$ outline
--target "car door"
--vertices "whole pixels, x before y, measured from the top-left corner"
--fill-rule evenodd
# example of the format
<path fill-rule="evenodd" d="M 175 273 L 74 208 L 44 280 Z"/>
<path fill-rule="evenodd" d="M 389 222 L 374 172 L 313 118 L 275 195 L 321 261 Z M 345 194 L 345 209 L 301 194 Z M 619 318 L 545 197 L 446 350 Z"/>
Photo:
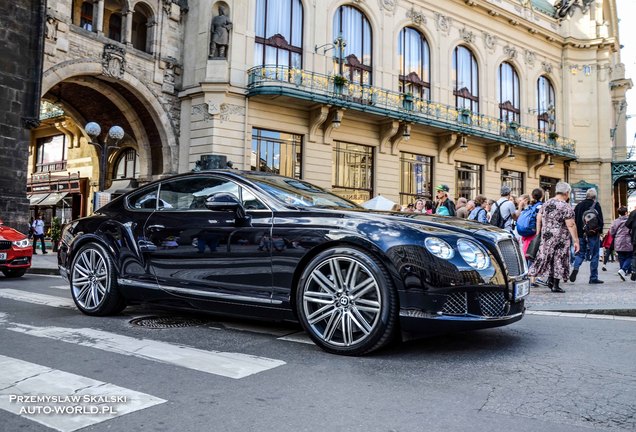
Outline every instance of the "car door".
<path fill-rule="evenodd" d="M 149 265 L 162 289 L 174 294 L 191 298 L 250 303 L 267 303 L 271 302 L 272 281 L 271 252 L 262 247 L 263 238 L 271 236 L 272 212 L 246 189 L 230 179 L 222 176 L 201 174 L 174 179 L 161 183 L 157 210 L 150 216 L 145 226 L 145 235 L 155 247 L 147 252 Z M 242 204 L 249 204 L 244 217 L 231 210 L 214 211 L 207 208 L 205 203 L 207 198 L 220 193 L 231 195 Z"/>

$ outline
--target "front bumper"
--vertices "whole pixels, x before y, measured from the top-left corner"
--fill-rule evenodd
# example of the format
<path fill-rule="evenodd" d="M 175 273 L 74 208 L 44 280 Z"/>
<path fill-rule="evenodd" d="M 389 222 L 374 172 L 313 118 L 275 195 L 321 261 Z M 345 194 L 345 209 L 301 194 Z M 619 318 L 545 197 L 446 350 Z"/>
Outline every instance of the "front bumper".
<path fill-rule="evenodd" d="M 0 252 L 8 254 L 5 260 L 0 260 L 0 269 L 16 269 L 27 268 L 31 267 L 32 255 L 32 248 L 30 247 L 28 248 L 13 248 L 8 250 L 4 250 L 0 251 Z"/>
<path fill-rule="evenodd" d="M 506 291 L 502 288 L 494 289 L 455 290 L 444 293 L 427 294 L 419 293 L 419 302 L 409 302 L 410 307 L 401 307 L 400 312 L 400 322 L 403 331 L 412 333 L 431 334 L 488 328 L 507 325 L 521 319 L 525 311 L 525 305 L 524 300 L 512 301 Z"/>

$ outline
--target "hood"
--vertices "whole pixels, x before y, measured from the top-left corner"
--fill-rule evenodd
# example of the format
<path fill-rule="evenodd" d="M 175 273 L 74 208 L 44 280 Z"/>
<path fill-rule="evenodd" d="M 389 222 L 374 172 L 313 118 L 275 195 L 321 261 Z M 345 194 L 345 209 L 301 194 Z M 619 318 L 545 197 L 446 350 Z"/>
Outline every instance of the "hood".
<path fill-rule="evenodd" d="M 443 232 L 463 234 L 473 237 L 486 237 L 495 242 L 514 237 L 509 232 L 492 225 L 480 223 L 454 217 L 413 213 L 399 213 L 384 211 L 356 210 L 349 210 L 340 213 L 349 217 L 362 218 L 377 221 L 381 220 L 386 223 L 405 223 L 417 229 L 439 233 Z"/>
<path fill-rule="evenodd" d="M 4 240 L 7 241 L 17 241 L 25 238 L 27 236 L 14 229 L 4 225 L 0 225 L 0 241 Z"/>

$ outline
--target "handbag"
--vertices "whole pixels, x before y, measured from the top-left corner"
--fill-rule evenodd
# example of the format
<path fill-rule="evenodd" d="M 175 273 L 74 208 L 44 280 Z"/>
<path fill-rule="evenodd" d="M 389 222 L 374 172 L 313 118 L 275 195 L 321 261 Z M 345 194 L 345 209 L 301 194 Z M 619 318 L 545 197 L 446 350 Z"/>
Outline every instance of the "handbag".
<path fill-rule="evenodd" d="M 526 251 L 526 259 L 535 260 L 540 246 L 541 240 L 541 235 L 537 234 L 530 243 Z"/>

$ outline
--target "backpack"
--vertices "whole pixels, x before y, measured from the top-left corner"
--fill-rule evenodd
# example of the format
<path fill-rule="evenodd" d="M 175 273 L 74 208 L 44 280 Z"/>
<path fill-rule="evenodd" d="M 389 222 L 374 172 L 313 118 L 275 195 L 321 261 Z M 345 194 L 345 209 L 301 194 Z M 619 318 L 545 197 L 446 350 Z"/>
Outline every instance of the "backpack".
<path fill-rule="evenodd" d="M 583 231 L 586 236 L 594 236 L 598 235 L 600 228 L 600 224 L 597 210 L 595 209 L 596 203 L 595 201 L 591 208 L 584 212 L 582 217 L 583 221 Z"/>
<path fill-rule="evenodd" d="M 501 205 L 505 203 L 505 199 L 500 202 L 496 202 L 495 205 L 496 205 L 496 209 L 492 215 L 491 214 L 490 224 L 496 226 L 500 228 L 504 228 L 506 223 L 510 216 L 510 214 L 507 218 L 503 218 L 501 212 Z"/>
<path fill-rule="evenodd" d="M 525 237 L 530 237 L 536 234 L 536 226 L 537 216 L 539 208 L 542 203 L 535 203 L 535 204 L 524 209 L 517 220 L 516 225 L 517 231 L 520 236 Z"/>

